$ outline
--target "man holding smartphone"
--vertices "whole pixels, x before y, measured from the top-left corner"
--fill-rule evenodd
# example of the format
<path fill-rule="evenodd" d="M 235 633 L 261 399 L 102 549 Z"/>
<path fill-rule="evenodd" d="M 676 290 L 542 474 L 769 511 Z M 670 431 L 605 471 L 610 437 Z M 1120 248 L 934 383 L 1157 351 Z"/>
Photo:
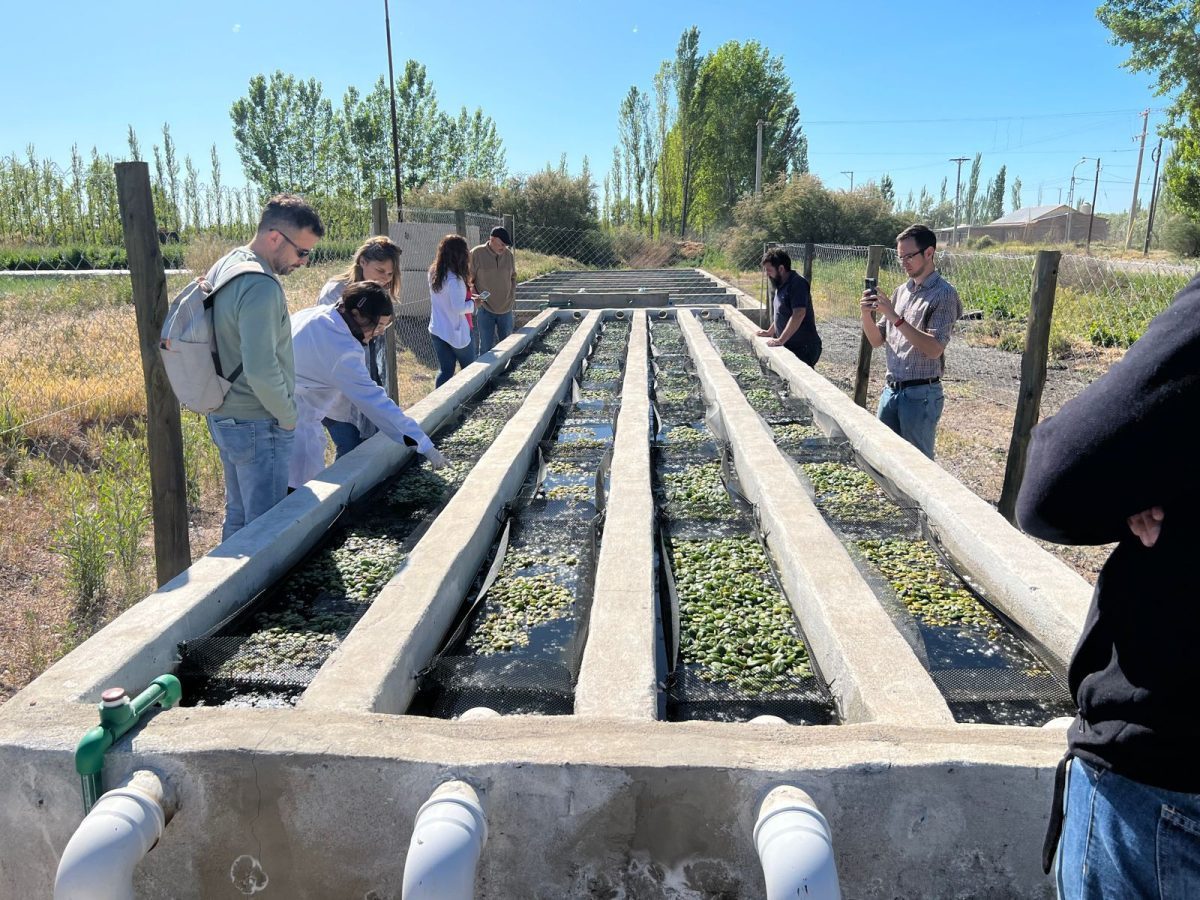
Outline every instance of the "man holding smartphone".
<path fill-rule="evenodd" d="M 902 231 L 896 238 L 897 257 L 908 278 L 888 297 L 881 295 L 873 285 L 863 291 L 861 302 L 861 326 L 868 341 L 873 348 L 885 347 L 887 363 L 886 385 L 879 399 L 878 418 L 929 457 L 934 458 L 935 432 L 945 403 L 941 379 L 944 369 L 944 352 L 962 310 L 957 290 L 935 270 L 936 236 L 925 224 L 914 224 Z M 876 311 L 883 317 L 876 321 Z"/>

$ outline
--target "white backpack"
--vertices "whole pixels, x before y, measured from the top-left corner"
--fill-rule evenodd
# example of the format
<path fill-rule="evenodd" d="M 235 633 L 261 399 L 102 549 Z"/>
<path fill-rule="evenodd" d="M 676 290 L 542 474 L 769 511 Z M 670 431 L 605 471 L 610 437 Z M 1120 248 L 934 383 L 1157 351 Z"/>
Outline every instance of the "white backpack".
<path fill-rule="evenodd" d="M 255 273 L 266 275 L 277 281 L 276 275 L 256 261 L 248 260 L 227 267 L 214 284 L 211 280 L 222 259 L 203 277 L 199 277 L 185 287 L 172 301 L 160 334 L 160 351 L 169 382 L 181 405 L 188 410 L 203 414 L 211 413 L 223 404 L 225 396 L 242 372 L 242 365 L 237 366 L 226 378 L 220 363 L 213 319 L 213 304 L 216 293 L 239 275 Z"/>

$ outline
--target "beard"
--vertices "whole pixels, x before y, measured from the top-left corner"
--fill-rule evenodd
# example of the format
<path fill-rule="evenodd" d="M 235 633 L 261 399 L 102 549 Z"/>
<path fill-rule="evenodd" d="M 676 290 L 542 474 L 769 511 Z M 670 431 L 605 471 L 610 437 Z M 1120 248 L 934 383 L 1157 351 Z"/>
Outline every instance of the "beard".
<path fill-rule="evenodd" d="M 784 275 L 782 273 L 772 276 L 768 276 L 768 279 L 773 286 L 777 289 L 782 286 L 786 279 Z"/>

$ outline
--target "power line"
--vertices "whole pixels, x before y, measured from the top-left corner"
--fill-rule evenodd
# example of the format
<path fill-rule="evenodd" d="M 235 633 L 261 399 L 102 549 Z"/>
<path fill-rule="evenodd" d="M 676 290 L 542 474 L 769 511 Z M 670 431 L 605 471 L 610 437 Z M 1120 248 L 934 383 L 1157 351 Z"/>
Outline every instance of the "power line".
<path fill-rule="evenodd" d="M 1097 116 L 1113 116 L 1133 114 L 1141 115 L 1142 109 L 1074 113 L 1053 113 L 1013 116 L 914 119 L 906 118 L 887 120 L 874 118 L 862 120 L 802 120 L 801 125 L 849 125 L 858 127 L 875 124 L 885 125 L 966 123 L 987 123 L 1005 121 L 1021 121 L 1047 119 L 1082 118 Z M 1163 112 L 1165 108 L 1152 108 L 1150 112 Z"/>

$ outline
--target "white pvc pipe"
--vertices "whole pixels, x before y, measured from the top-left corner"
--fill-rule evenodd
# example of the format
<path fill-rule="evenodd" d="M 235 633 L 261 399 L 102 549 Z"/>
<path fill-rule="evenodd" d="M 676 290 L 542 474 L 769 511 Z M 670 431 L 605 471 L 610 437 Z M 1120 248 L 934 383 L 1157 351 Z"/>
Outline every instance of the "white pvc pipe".
<path fill-rule="evenodd" d="M 477 794 L 468 784 L 460 781 L 450 781 L 439 785 L 418 812 L 404 870 L 402 900 L 470 900 L 474 897 L 476 865 L 487 838 L 487 825 L 484 811 Z"/>
<path fill-rule="evenodd" d="M 55 900 L 134 900 L 133 873 L 135 866 L 157 843 L 174 809 L 174 803 L 167 788 L 154 772 L 138 771 L 122 786 L 104 794 L 84 819 L 70 839 L 61 857 L 56 876 L 54 894 Z"/>
<path fill-rule="evenodd" d="M 807 793 L 793 786 L 785 785 L 773 789 L 762 802 L 753 833 L 754 842 L 764 872 L 767 900 L 782 900 L 800 897 L 810 900 L 840 900 L 841 895 L 836 870 L 829 824 Z"/>

